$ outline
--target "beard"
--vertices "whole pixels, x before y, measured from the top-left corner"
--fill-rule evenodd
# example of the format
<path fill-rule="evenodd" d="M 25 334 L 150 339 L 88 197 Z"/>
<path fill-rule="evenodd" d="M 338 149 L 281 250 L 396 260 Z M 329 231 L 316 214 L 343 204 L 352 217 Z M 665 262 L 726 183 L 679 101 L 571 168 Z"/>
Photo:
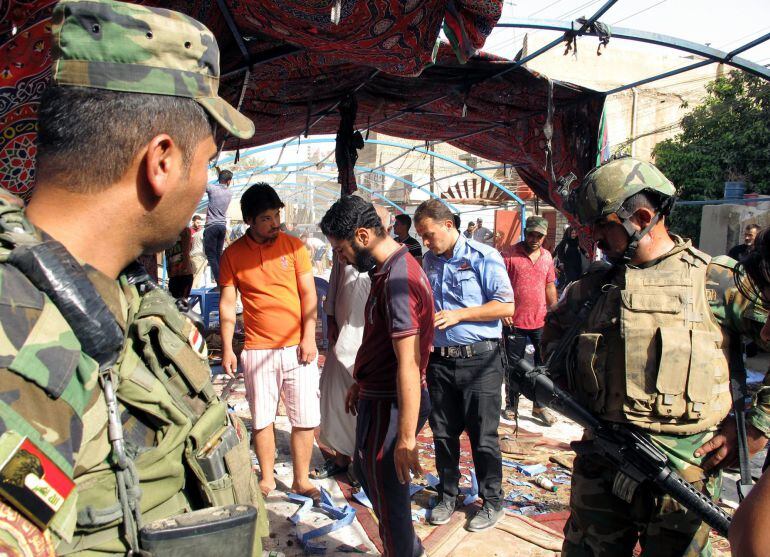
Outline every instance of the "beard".
<path fill-rule="evenodd" d="M 355 260 L 351 263 L 357 271 L 361 273 L 365 273 L 370 271 L 377 265 L 376 261 L 368 250 L 355 244 L 355 242 L 351 242 L 351 246 L 355 254 Z"/>

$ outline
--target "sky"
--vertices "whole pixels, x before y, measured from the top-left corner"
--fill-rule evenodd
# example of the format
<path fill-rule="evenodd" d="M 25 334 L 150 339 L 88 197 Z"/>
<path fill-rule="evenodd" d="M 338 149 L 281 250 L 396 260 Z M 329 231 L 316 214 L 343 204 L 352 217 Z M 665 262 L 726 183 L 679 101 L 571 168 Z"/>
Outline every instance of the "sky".
<path fill-rule="evenodd" d="M 610 25 L 663 34 L 704 44 L 709 43 L 714 48 L 728 51 L 770 32 L 770 0 L 643 0 L 620 0 L 599 20 Z M 571 20 L 582 16 L 591 17 L 607 0 L 505 0 L 503 15 L 499 21 L 521 18 Z M 521 39 L 526 31 L 498 28 L 490 35 L 483 49 L 511 59 L 521 47 Z M 745 58 L 763 65 L 770 65 L 770 40 L 740 55 Z M 538 43 L 558 37 L 557 33 L 540 31 L 532 40 Z M 623 48 L 660 48 L 644 45 L 634 46 L 632 41 L 623 40 Z"/>

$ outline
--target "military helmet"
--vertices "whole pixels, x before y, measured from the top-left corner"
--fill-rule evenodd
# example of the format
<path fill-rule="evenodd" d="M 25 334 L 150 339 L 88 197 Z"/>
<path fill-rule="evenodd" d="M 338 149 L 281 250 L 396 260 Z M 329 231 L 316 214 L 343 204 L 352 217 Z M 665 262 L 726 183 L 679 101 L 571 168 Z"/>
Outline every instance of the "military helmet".
<path fill-rule="evenodd" d="M 572 212 L 581 224 L 590 225 L 599 219 L 621 210 L 624 202 L 633 195 L 645 191 L 654 192 L 666 199 L 673 199 L 676 193 L 674 185 L 653 164 L 633 158 L 626 157 L 610 161 L 605 164 L 590 171 L 585 177 L 581 185 L 571 192 L 567 209 Z M 661 211 L 665 214 L 670 208 L 670 203 L 664 203 Z"/>

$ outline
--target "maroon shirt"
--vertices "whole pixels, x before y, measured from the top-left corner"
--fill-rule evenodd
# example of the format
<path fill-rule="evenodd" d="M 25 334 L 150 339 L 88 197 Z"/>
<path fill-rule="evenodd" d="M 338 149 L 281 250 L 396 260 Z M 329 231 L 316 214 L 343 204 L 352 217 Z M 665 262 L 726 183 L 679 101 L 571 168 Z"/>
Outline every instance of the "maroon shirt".
<path fill-rule="evenodd" d="M 409 253 L 407 246 L 402 246 L 380 267 L 373 272 L 371 288 L 365 310 L 365 323 L 362 343 L 358 351 L 355 363 L 354 376 L 360 386 L 360 397 L 372 399 L 397 398 L 397 373 L 398 363 L 392 340 L 419 334 L 421 384 L 425 388 L 425 375 L 434 336 L 434 306 L 432 292 L 427 278 L 421 267 Z"/>
<path fill-rule="evenodd" d="M 524 242 L 520 242 L 502 254 L 503 258 L 513 289 L 515 308 L 513 319 L 513 327 L 529 330 L 538 329 L 544 326 L 547 309 L 546 297 L 545 293 L 546 285 L 555 281 L 555 273 L 552 255 L 546 250 L 540 247 L 540 256 L 536 262 L 532 261 L 525 247 Z"/>

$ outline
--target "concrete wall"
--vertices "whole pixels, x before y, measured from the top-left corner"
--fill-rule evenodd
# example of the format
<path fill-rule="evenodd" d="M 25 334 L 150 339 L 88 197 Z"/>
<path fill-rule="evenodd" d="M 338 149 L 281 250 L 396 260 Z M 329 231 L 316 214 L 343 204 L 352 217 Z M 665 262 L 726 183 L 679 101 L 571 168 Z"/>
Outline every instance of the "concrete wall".
<path fill-rule="evenodd" d="M 762 227 L 770 226 L 770 202 L 757 203 L 756 207 L 744 205 L 712 205 L 703 207 L 700 237 L 700 249 L 713 256 L 726 254 L 733 246 L 743 243 L 743 231 L 746 225 L 754 223 L 758 224 Z"/>

